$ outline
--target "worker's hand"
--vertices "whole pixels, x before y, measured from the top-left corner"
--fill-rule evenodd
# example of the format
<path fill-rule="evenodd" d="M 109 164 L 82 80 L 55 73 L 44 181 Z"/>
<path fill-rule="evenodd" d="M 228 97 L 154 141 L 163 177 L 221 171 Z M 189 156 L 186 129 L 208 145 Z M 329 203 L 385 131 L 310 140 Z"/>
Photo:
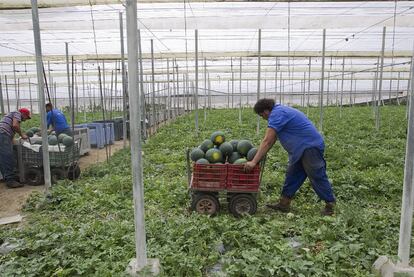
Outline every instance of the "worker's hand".
<path fill-rule="evenodd" d="M 257 165 L 254 162 L 250 161 L 249 161 L 245 163 L 244 166 L 244 170 L 245 172 L 249 172 L 253 170 L 252 169 Z"/>
<path fill-rule="evenodd" d="M 25 140 L 29 138 L 28 137 L 26 134 L 22 134 L 21 137 L 21 138 Z"/>

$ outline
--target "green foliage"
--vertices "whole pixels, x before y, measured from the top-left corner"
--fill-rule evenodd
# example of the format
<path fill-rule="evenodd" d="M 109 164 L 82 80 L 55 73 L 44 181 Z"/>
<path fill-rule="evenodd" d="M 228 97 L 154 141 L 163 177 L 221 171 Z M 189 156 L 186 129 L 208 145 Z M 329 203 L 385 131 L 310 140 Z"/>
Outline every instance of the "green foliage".
<path fill-rule="evenodd" d="M 188 147 L 195 147 L 215 130 L 222 130 L 228 139 L 248 139 L 258 146 L 266 128 L 256 135 L 256 119 L 250 110 L 243 110 L 242 124 L 238 124 L 238 110 L 214 110 L 208 113 L 207 120 L 201 123 L 199 132 L 194 131 L 194 114 L 180 118 L 163 128 L 144 145 L 144 184 L 147 256 L 159 258 L 163 269 L 162 276 L 205 276 L 214 268 L 220 268 L 228 276 L 370 276 L 371 265 L 379 255 L 391 255 L 397 252 L 406 134 L 405 106 L 381 107 L 381 129 L 376 131 L 371 107 L 343 108 L 341 118 L 338 108 L 327 108 L 324 113 L 324 131 L 328 176 L 332 181 L 337 199 L 337 215 L 325 218 L 318 215 L 323 204 L 319 202 L 307 180 L 293 201 L 293 211 L 288 216 L 265 209 L 265 204 L 276 201 L 280 193 L 287 164 L 287 154 L 277 142 L 269 153 L 258 198 L 258 211 L 254 216 L 237 219 L 227 213 L 225 199 L 221 199 L 223 212 L 214 218 L 188 212 L 190 200 L 187 181 L 185 152 Z M 129 260 L 135 256 L 133 197 L 131 180 L 130 155 L 129 151 L 120 151 L 107 163 L 97 165 L 85 171 L 81 179 L 75 182 L 64 180 L 52 188 L 50 198 L 35 193 L 26 205 L 26 223 L 18 228 L 0 227 L 0 242 L 9 241 L 18 245 L 15 251 L 0 257 L 0 271 L 2 276 L 123 276 Z M 319 109 L 310 109 L 310 118 L 317 122 Z M 298 242 L 298 246 L 292 246 L 292 241 Z M 260 126 L 266 126 L 263 120 Z"/>

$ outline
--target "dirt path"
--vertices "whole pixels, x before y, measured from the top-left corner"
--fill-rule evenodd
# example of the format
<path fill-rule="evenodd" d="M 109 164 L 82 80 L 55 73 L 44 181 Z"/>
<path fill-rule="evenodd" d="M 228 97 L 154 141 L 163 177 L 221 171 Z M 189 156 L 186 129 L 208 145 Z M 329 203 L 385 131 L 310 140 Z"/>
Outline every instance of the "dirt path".
<path fill-rule="evenodd" d="M 10 189 L 6 186 L 4 182 L 0 182 L 0 218 L 5 217 L 11 216 L 19 214 L 21 209 L 29 196 L 33 191 L 43 191 L 45 186 L 30 186 L 26 185 L 21 188 Z M 106 152 L 105 148 L 101 149 L 91 149 L 88 155 L 82 156 L 79 163 L 81 170 L 86 168 L 93 164 L 101 162 L 106 161 Z M 123 140 L 119 141 L 115 141 L 115 143 L 108 148 L 108 155 L 112 155 L 117 151 L 123 148 Z"/>

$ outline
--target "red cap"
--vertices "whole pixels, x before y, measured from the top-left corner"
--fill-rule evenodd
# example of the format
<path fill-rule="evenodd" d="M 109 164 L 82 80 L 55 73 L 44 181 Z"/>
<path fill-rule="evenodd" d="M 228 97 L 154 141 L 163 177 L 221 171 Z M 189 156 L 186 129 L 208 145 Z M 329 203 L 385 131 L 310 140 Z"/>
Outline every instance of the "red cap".
<path fill-rule="evenodd" d="M 27 118 L 31 119 L 30 112 L 30 110 L 26 108 L 20 108 L 19 111 L 23 116 L 24 114 Z"/>

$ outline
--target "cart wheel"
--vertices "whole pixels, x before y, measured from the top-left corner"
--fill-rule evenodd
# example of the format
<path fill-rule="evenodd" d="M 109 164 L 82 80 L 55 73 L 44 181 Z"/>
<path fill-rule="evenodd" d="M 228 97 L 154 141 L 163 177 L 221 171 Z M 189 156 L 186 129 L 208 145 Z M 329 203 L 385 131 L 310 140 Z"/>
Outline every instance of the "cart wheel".
<path fill-rule="evenodd" d="M 27 184 L 33 186 L 38 186 L 44 184 L 43 173 L 41 169 L 39 168 L 28 168 L 25 173 L 25 177 L 26 181 Z"/>
<path fill-rule="evenodd" d="M 256 213 L 257 209 L 257 202 L 255 198 L 252 195 L 248 194 L 237 194 L 233 196 L 232 196 L 230 200 L 229 207 L 230 212 L 236 217 L 240 217 L 244 215 L 248 214 L 252 215 Z"/>
<path fill-rule="evenodd" d="M 65 179 L 67 175 L 67 171 L 63 169 L 59 168 L 55 168 L 51 169 L 51 180 L 52 184 L 56 184 L 59 180 L 61 180 Z"/>
<path fill-rule="evenodd" d="M 193 199 L 192 204 L 191 206 L 192 210 L 199 212 L 198 213 L 210 215 L 214 215 L 218 212 L 220 207 L 218 199 L 214 196 L 209 194 L 198 194 L 198 193 L 193 195 Z"/>
<path fill-rule="evenodd" d="M 80 167 L 76 164 L 77 165 L 73 165 L 68 168 L 67 178 L 70 180 L 75 180 L 79 178 L 81 172 Z"/>

